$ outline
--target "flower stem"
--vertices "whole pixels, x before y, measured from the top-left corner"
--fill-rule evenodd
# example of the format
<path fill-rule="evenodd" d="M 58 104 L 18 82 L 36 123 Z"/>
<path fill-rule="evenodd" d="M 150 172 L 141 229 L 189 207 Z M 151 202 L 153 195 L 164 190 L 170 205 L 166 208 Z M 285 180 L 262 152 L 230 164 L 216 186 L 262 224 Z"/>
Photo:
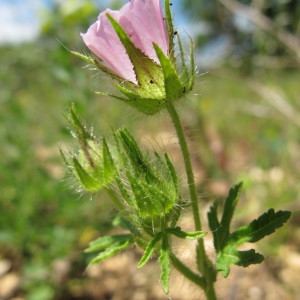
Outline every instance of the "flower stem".
<path fill-rule="evenodd" d="M 177 111 L 173 105 L 169 100 L 167 108 L 170 115 L 175 128 L 181 149 L 184 161 L 187 176 L 187 180 L 189 188 L 193 212 L 195 228 L 197 231 L 201 231 L 201 225 L 199 212 L 197 195 L 193 172 L 189 153 L 183 129 Z"/>
<path fill-rule="evenodd" d="M 188 149 L 187 144 L 185 137 L 183 128 L 180 121 L 178 114 L 174 106 L 171 101 L 168 101 L 167 108 L 170 115 L 176 131 L 184 161 L 189 189 L 192 206 L 194 220 L 195 230 L 201 231 L 201 224 L 199 210 L 197 193 L 194 178 L 190 156 Z M 197 250 L 197 262 L 198 270 L 203 274 L 204 278 L 204 285 L 200 287 L 202 287 L 206 294 L 207 299 L 212 300 L 216 299 L 214 288 L 215 275 L 215 271 L 212 267 L 212 265 L 206 254 L 204 247 L 203 239 L 199 239 L 198 242 L 196 252 Z M 172 259 L 173 265 L 174 263 Z"/>

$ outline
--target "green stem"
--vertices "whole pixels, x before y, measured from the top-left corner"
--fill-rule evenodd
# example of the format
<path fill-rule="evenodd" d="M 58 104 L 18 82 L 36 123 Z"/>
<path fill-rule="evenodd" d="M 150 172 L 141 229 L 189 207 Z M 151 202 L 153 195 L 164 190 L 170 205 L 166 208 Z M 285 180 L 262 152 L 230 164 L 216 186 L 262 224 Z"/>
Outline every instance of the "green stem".
<path fill-rule="evenodd" d="M 197 195 L 193 172 L 189 153 L 183 129 L 177 112 L 173 105 L 169 100 L 167 108 L 170 115 L 175 128 L 179 141 L 184 161 L 187 177 L 191 200 L 193 212 L 195 227 L 196 231 L 201 231 L 201 225 L 199 212 Z"/>
<path fill-rule="evenodd" d="M 205 290 L 206 286 L 206 283 L 204 279 L 192 271 L 187 267 L 172 253 L 170 253 L 170 257 L 173 265 L 179 272 L 192 282 L 204 290 Z"/>
<path fill-rule="evenodd" d="M 201 224 L 198 204 L 198 200 L 192 167 L 190 156 L 188 149 L 187 144 L 182 126 L 177 112 L 171 101 L 169 101 L 167 107 L 168 111 L 170 115 L 175 128 L 181 149 L 184 161 L 187 177 L 192 206 L 195 228 L 197 231 L 201 231 Z M 211 263 L 208 258 L 205 251 L 204 246 L 203 239 L 199 239 L 198 242 L 196 252 L 197 250 L 197 262 L 198 270 L 203 274 L 204 278 L 204 285 L 200 287 L 202 287 L 205 292 L 207 299 L 212 300 L 216 299 L 214 288 L 215 274 L 215 270 L 211 267 Z"/>

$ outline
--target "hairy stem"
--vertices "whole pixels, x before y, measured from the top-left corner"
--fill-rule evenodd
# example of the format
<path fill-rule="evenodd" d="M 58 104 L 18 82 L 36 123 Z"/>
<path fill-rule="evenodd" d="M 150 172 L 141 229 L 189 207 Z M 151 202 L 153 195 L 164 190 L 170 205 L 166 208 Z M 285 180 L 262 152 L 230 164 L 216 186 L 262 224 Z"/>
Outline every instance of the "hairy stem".
<path fill-rule="evenodd" d="M 201 231 L 201 225 L 199 212 L 197 195 L 193 172 L 189 153 L 183 129 L 177 112 L 175 108 L 171 102 L 169 102 L 167 107 L 173 123 L 176 130 L 177 135 L 181 149 L 184 161 L 186 172 L 189 189 L 191 200 L 193 212 L 195 228 L 197 231 Z"/>
<path fill-rule="evenodd" d="M 194 178 L 190 156 L 185 138 L 184 131 L 182 126 L 177 112 L 171 101 L 169 101 L 167 107 L 168 111 L 170 115 L 176 131 L 184 161 L 189 189 L 192 206 L 194 221 L 195 228 L 197 231 L 201 231 L 201 224 L 199 210 L 197 193 Z M 201 286 L 205 292 L 207 299 L 212 300 L 216 299 L 214 288 L 215 275 L 215 271 L 212 267 L 212 265 L 206 254 L 204 247 L 203 239 L 199 239 L 198 242 L 196 251 L 197 253 L 197 262 L 198 270 L 203 274 L 204 278 L 204 284 Z M 174 265 L 173 258 L 172 260 Z"/>
<path fill-rule="evenodd" d="M 204 278 L 201 277 L 195 273 L 187 267 L 172 253 L 171 253 L 170 257 L 173 265 L 179 272 L 192 282 L 194 283 L 204 290 L 205 290 L 206 284 Z"/>

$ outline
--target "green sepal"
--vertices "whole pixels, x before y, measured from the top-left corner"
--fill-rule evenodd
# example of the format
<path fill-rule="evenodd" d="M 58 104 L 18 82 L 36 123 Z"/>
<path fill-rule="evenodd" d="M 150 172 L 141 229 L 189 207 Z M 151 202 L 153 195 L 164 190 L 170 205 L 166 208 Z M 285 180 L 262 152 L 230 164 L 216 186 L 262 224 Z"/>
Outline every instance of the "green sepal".
<path fill-rule="evenodd" d="M 163 105 L 165 101 L 163 100 L 165 99 L 157 98 L 146 98 L 142 96 L 137 93 L 130 90 L 120 85 L 116 84 L 115 85 L 127 98 L 120 97 L 116 96 L 113 97 L 116 98 L 135 108 L 142 113 L 149 115 L 152 115 L 158 112 L 164 107 Z"/>
<path fill-rule="evenodd" d="M 180 77 L 182 83 L 185 88 L 185 92 L 189 92 L 193 88 L 195 79 L 195 71 L 194 50 L 194 43 L 192 39 L 190 37 L 190 68 L 187 67 L 185 60 L 185 56 L 180 36 L 177 33 L 177 37 L 179 48 L 181 61 L 181 65 L 182 71 Z"/>
<path fill-rule="evenodd" d="M 93 58 L 85 55 L 76 51 L 69 51 L 75 56 L 76 56 L 90 64 L 95 66 L 99 69 L 104 73 L 108 74 L 112 77 L 118 80 L 118 81 L 122 81 L 122 78 L 115 73 L 102 62 L 97 59 L 98 58 Z"/>
<path fill-rule="evenodd" d="M 155 44 L 153 44 L 155 50 L 158 58 L 160 62 L 161 67 L 163 71 L 164 79 L 164 84 L 166 96 L 167 101 L 174 101 L 179 99 L 185 92 L 185 90 L 177 73 L 169 57 L 167 57 L 159 47 Z"/>
<path fill-rule="evenodd" d="M 195 44 L 193 40 L 193 39 L 190 38 L 190 44 L 191 42 L 190 51 L 190 78 L 189 83 L 187 87 L 187 91 L 193 90 L 192 89 L 194 85 L 196 73 L 195 61 L 194 52 Z"/>
<path fill-rule="evenodd" d="M 174 33 L 174 29 L 171 11 L 170 8 L 170 2 L 169 0 L 165 0 L 164 2 L 165 10 L 165 19 L 167 27 L 168 36 L 169 42 L 168 41 L 169 48 L 169 52 L 168 54 L 173 65 L 175 66 L 175 52 Z"/>
<path fill-rule="evenodd" d="M 154 237 L 148 244 L 146 248 L 142 257 L 138 263 L 138 268 L 140 268 L 144 266 L 149 260 L 151 257 L 151 256 L 155 249 L 155 246 L 157 243 L 161 238 L 163 233 L 159 232 Z"/>
<path fill-rule="evenodd" d="M 165 232 L 162 236 L 162 243 L 160 251 L 159 261 L 161 269 L 161 274 L 160 278 L 164 292 L 167 294 L 169 293 L 169 285 L 171 268 L 170 267 L 171 260 L 170 255 L 170 249 L 169 244 L 168 237 L 166 233 Z"/>
<path fill-rule="evenodd" d="M 75 56 L 76 56 L 90 64 L 95 65 L 95 60 L 92 58 L 76 51 L 70 51 L 70 53 L 74 55 Z"/>
<path fill-rule="evenodd" d="M 118 235 L 114 235 L 101 237 L 89 243 L 89 247 L 83 251 L 86 253 L 91 253 L 100 251 L 113 245 L 116 243 L 122 243 L 126 241 L 131 241 L 133 237 L 132 236 L 131 234 L 116 234 Z"/>
<path fill-rule="evenodd" d="M 202 231 L 186 232 L 182 231 L 180 227 L 176 227 L 174 228 L 167 228 L 165 231 L 170 234 L 172 234 L 179 238 L 183 239 L 187 239 L 192 240 L 203 238 L 207 233 Z"/>
<path fill-rule="evenodd" d="M 100 190 L 103 186 L 102 182 L 98 181 L 97 181 L 85 171 L 85 170 L 75 157 L 74 156 L 72 160 L 75 170 L 75 171 L 78 176 L 81 183 L 85 190 L 87 190 L 91 192 L 94 192 Z"/>
<path fill-rule="evenodd" d="M 105 184 L 109 183 L 112 179 L 114 176 L 115 170 L 115 165 L 111 155 L 107 144 L 105 138 L 102 138 L 102 150 L 103 168 L 103 180 Z"/>
<path fill-rule="evenodd" d="M 130 81 L 127 86 L 126 83 L 124 83 L 129 89 L 134 91 L 142 97 L 145 98 L 150 98 L 163 99 L 165 95 L 163 82 L 164 82 L 161 68 L 153 60 L 148 57 L 137 48 L 135 46 L 122 27 L 113 17 L 108 14 L 107 13 L 107 17 L 111 23 L 114 29 L 121 41 L 125 48 L 131 62 L 132 62 L 138 83 L 138 86 L 136 86 Z"/>

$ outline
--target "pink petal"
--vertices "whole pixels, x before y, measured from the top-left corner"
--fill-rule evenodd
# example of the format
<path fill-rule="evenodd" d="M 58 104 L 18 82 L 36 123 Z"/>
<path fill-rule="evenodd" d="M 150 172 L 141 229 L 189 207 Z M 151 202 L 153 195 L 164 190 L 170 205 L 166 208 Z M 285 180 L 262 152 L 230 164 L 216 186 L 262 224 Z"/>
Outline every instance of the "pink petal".
<path fill-rule="evenodd" d="M 166 55 L 168 51 L 168 37 L 166 29 L 165 22 L 163 18 L 160 0 L 132 0 L 120 10 L 119 20 L 117 20 L 124 29 L 135 45 L 138 48 L 146 55 L 152 59 L 157 63 L 159 63 L 156 53 L 153 47 L 153 43 L 156 43 Z"/>
<path fill-rule="evenodd" d="M 99 57 L 117 74 L 121 77 L 137 84 L 135 73 L 131 62 L 122 43 L 118 37 L 106 15 L 108 13 L 120 24 L 131 39 L 135 46 L 141 50 L 145 55 L 152 59 L 157 63 L 159 63 L 156 53 L 153 47 L 153 43 L 156 43 L 166 55 L 168 51 L 168 38 L 166 30 L 165 22 L 163 18 L 160 0 L 132 0 L 123 6 L 120 11 L 114 11 L 107 9 L 99 15 L 97 22 L 91 25 L 86 34 L 82 34 L 83 39 L 89 49 Z"/>
<path fill-rule="evenodd" d="M 106 16 L 107 13 L 111 14 L 113 17 L 115 12 L 108 9 L 99 15 L 98 19 L 95 23 L 91 25 L 86 34 L 81 34 L 84 41 L 88 48 L 106 63 L 111 69 L 113 71 L 122 78 L 137 83 L 135 73 L 133 69 L 133 66 L 128 56 L 124 47 L 109 21 Z"/>

